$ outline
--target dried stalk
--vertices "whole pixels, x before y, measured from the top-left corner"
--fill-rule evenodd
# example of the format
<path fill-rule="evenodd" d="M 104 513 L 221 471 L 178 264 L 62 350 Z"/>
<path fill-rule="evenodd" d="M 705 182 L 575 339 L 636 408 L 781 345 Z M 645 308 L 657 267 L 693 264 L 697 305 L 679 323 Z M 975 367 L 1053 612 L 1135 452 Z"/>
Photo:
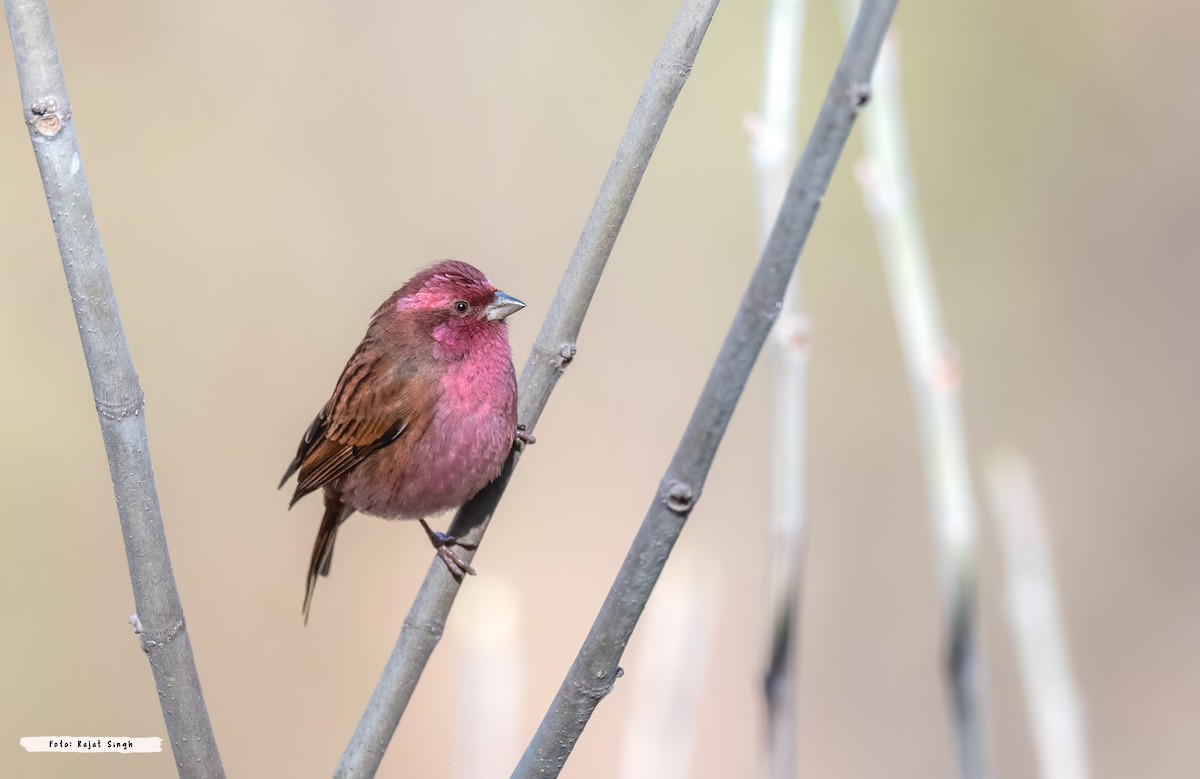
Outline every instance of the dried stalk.
<path fill-rule="evenodd" d="M 706 673 L 713 647 L 720 603 L 721 585 L 717 563 L 706 558 L 678 560 L 663 576 L 642 621 L 643 640 L 629 683 L 632 687 L 630 705 L 625 721 L 618 779 L 687 779 L 693 775 L 692 762 L 698 720 L 704 698 Z"/>
<path fill-rule="evenodd" d="M 898 65 L 894 35 L 885 45 L 875 74 L 875 109 L 863 123 L 867 158 L 857 168 L 865 200 L 875 226 L 914 399 L 934 535 L 945 626 L 945 672 L 950 691 L 960 776 L 964 779 L 982 779 L 989 775 L 984 717 L 984 669 L 977 624 L 977 521 L 958 395 L 960 380 L 955 350 L 944 331 L 923 231 L 916 207 L 899 92 Z"/>
<path fill-rule="evenodd" d="M 781 314 L 783 296 L 857 114 L 870 96 L 870 75 L 896 4 L 895 0 L 870 0 L 864 3 L 823 104 L 818 120 L 793 176 L 772 232 L 681 440 L 641 526 L 584 643 L 512 777 L 557 778 L 596 706 L 611 690 L 620 673 L 619 661 L 676 540 L 700 495 L 711 464 L 753 366 L 771 328 Z"/>
<path fill-rule="evenodd" d="M 457 779 L 493 779 L 497 766 L 509 765 L 520 750 L 521 733 L 519 725 L 526 682 L 523 666 L 525 650 L 522 639 L 528 632 L 521 629 L 521 606 L 517 587 L 500 577 L 491 575 L 486 586 L 466 589 L 459 605 L 459 618 L 451 630 L 460 657 L 455 661 L 457 693 L 455 739 L 453 776 Z"/>
<path fill-rule="evenodd" d="M 1032 469 L 1027 460 L 1014 452 L 994 456 L 986 469 L 991 502 L 1006 569 L 1007 613 L 1017 651 L 1018 663 L 1027 702 L 1039 766 L 1041 779 L 1089 779 L 1083 708 L 1072 669 L 1054 577 L 1048 529 Z"/>
<path fill-rule="evenodd" d="M 180 778 L 225 776 L 208 716 L 170 560 L 148 445 L 143 395 L 120 318 L 80 156 L 75 126 L 45 0 L 5 0 L 5 10 L 14 52 L 25 120 L 28 124 L 75 313 L 107 455 L 137 612 L 130 620 L 149 659 Z"/>
<path fill-rule="evenodd" d="M 768 656 L 764 675 L 766 772 L 768 779 L 790 779 L 796 775 L 796 648 L 799 644 L 800 608 L 806 535 L 805 454 L 808 347 L 808 322 L 800 303 L 800 274 L 795 273 L 783 300 L 783 311 L 772 332 L 771 345 L 774 367 L 775 441 L 768 591 Z M 768 16 L 761 115 L 750 124 L 756 188 L 760 252 L 767 242 L 775 216 L 782 203 L 798 149 L 797 112 L 806 1 L 802 0 L 770 0 Z"/>

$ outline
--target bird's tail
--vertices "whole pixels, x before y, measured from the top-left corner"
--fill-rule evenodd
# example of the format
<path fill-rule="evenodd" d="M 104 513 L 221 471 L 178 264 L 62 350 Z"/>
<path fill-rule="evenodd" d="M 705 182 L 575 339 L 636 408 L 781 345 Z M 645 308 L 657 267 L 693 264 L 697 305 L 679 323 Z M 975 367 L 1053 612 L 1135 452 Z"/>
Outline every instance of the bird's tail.
<path fill-rule="evenodd" d="M 339 500 L 327 494 L 325 500 L 325 511 L 315 540 L 307 578 L 306 593 L 302 611 L 306 625 L 318 575 L 325 576 L 329 574 L 334 545 L 339 527 L 354 511 Z"/>

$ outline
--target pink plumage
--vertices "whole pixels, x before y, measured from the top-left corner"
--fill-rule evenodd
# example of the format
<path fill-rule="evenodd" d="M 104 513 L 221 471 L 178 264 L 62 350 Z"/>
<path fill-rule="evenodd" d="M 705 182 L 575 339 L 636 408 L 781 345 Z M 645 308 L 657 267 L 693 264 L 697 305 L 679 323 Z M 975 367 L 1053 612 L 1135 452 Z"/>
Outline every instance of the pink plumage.
<path fill-rule="evenodd" d="M 312 491 L 323 487 L 326 510 L 312 552 L 303 611 L 306 621 L 317 574 L 328 574 L 337 528 L 355 511 L 390 519 L 420 519 L 462 505 L 498 475 L 517 435 L 515 374 L 504 319 L 525 305 L 499 290 L 477 269 L 460 261 L 443 261 L 415 275 L 376 310 L 363 340 L 346 365 L 332 395 L 305 434 L 280 486 L 296 471 L 300 472 L 292 503 Z M 456 540 L 424 527 L 452 573 L 474 573 L 452 549 Z"/>

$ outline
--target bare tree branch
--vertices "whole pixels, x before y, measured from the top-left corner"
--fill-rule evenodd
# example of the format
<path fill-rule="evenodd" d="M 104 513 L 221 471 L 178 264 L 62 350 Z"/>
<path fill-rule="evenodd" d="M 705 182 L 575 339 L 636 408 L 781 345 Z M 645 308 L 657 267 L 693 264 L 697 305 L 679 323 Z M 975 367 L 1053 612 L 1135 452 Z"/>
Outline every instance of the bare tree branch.
<path fill-rule="evenodd" d="M 587 638 L 512 777 L 557 778 L 596 706 L 610 691 L 621 672 L 618 663 L 671 550 L 702 491 L 711 463 L 751 370 L 771 328 L 780 315 L 784 294 L 833 172 L 858 113 L 869 97 L 872 69 L 896 4 L 895 0 L 868 0 L 862 7 L 799 165 L 796 169 L 767 244 L 681 440 L 648 511 Z"/>
<path fill-rule="evenodd" d="M 984 663 L 979 642 L 976 589 L 978 578 L 977 521 L 958 391 L 960 381 L 955 350 L 944 330 L 924 234 L 916 205 L 899 90 L 898 61 L 894 35 L 885 44 L 875 74 L 877 107 L 863 123 L 867 158 L 856 168 L 868 209 L 873 218 L 914 400 L 923 458 L 944 615 L 944 671 L 952 702 L 954 731 L 961 779 L 982 779 L 989 775 L 985 710 Z"/>
<path fill-rule="evenodd" d="M 73 118 L 45 0 L 4 0 L 13 48 L 25 120 L 28 124 L 77 321 L 111 473 L 137 612 L 130 620 L 149 659 L 180 778 L 225 776 L 207 712 L 169 556 L 148 446 L 143 395 L 120 318 L 80 156 Z"/>
<path fill-rule="evenodd" d="M 532 432 L 557 381 L 576 354 L 576 338 L 629 208 L 676 99 L 691 72 L 693 62 L 719 0 L 684 0 L 652 68 L 519 381 L 519 420 Z M 373 777 L 425 666 L 439 640 L 460 584 L 435 557 L 402 627 L 399 638 L 334 775 L 340 779 Z M 498 478 L 458 512 L 448 531 L 473 547 L 479 544 L 520 456 L 515 450 Z M 460 553 L 469 563 L 475 551 L 468 547 Z"/>
<path fill-rule="evenodd" d="M 790 779 L 796 775 L 796 648 L 799 644 L 800 608 L 806 537 L 805 454 L 807 374 L 810 330 L 800 302 L 800 274 L 795 273 L 783 300 L 783 311 L 772 332 L 775 431 L 773 485 L 768 582 L 768 653 L 763 682 L 765 705 L 765 766 L 768 779 Z M 783 201 L 798 148 L 797 114 L 806 0 L 772 0 L 769 4 L 761 115 L 750 124 L 759 222 L 759 251 L 766 245 L 775 217 Z"/>

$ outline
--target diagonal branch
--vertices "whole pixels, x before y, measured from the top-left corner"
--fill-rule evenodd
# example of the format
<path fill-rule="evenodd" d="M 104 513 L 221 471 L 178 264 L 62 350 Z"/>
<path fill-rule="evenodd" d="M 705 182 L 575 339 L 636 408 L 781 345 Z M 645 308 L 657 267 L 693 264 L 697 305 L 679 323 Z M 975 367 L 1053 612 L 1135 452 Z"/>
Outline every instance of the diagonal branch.
<path fill-rule="evenodd" d="M 512 777 L 557 777 L 599 701 L 608 694 L 620 674 L 619 661 L 671 550 L 702 491 L 711 463 L 753 366 L 771 328 L 779 316 L 788 283 L 856 117 L 870 95 L 869 79 L 897 0 L 870 0 L 864 2 L 799 165 L 796 169 L 767 244 L 681 440 L 648 511 L 587 638 Z"/>
<path fill-rule="evenodd" d="M 225 776 L 207 713 L 171 565 L 152 468 L 143 413 L 144 399 L 120 318 L 80 156 L 73 119 L 45 0 L 4 0 L 13 47 L 25 119 L 29 127 L 77 321 L 111 473 L 137 611 L 131 620 L 150 662 L 180 778 Z"/>
<path fill-rule="evenodd" d="M 606 263 L 667 119 L 687 78 L 719 0 L 684 0 L 652 68 L 530 355 L 519 381 L 519 419 L 532 432 L 557 381 L 576 354 L 575 342 Z M 343 779 L 373 777 L 425 666 L 440 638 L 449 612 L 460 586 L 439 559 L 435 558 L 404 622 L 400 635 L 334 776 Z M 468 544 L 461 555 L 470 562 L 505 489 L 520 455 L 514 450 L 499 477 L 459 511 L 448 531 Z"/>

